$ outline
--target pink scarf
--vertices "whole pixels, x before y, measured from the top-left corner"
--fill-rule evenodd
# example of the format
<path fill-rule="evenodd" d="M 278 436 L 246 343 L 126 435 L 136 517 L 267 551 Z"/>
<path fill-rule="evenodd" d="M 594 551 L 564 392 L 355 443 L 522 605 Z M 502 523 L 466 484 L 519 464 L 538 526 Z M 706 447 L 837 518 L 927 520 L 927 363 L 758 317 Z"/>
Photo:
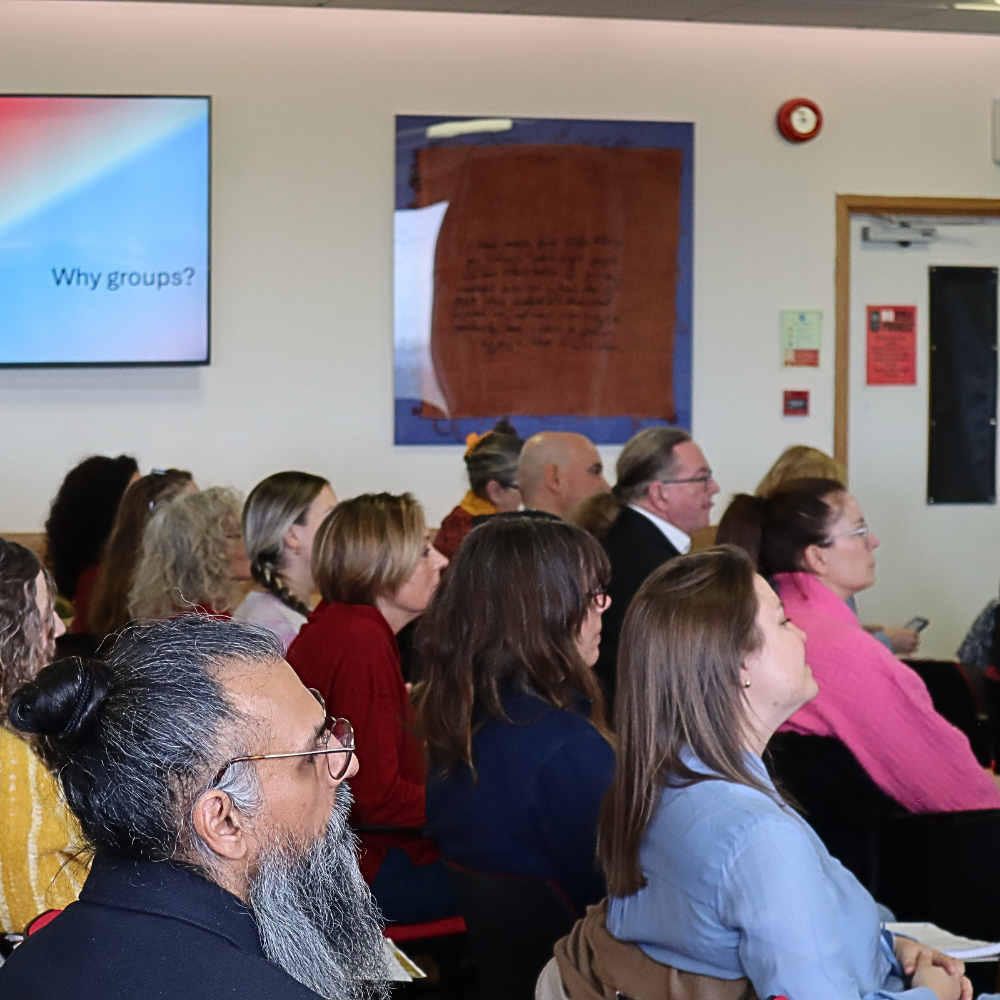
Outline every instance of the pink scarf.
<path fill-rule="evenodd" d="M 847 604 L 811 573 L 776 574 L 772 582 L 784 604 L 788 617 L 807 634 L 806 657 L 819 686 L 819 695 L 792 716 L 782 729 L 804 734 L 836 737 L 845 744 L 880 788 L 913 813 L 1000 808 L 1000 792 L 989 775 L 976 761 L 966 736 L 937 714 L 922 679 L 864 630 Z"/>

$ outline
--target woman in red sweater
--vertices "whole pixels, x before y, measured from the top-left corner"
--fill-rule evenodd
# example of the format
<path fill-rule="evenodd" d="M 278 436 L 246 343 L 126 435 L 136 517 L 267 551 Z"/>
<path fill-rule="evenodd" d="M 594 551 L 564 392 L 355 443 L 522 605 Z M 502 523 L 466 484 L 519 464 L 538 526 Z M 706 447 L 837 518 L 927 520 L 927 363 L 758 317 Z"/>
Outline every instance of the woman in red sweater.
<path fill-rule="evenodd" d="M 421 748 L 413 734 L 414 714 L 401 672 L 396 633 L 425 610 L 448 560 L 432 547 L 421 507 L 411 495 L 364 494 L 341 503 L 323 520 L 313 545 L 313 575 L 323 597 L 288 650 L 288 660 L 306 686 L 320 690 L 329 709 L 353 724 L 360 770 L 350 783 L 355 800 L 350 819 L 362 839 L 361 870 L 387 920 L 401 923 L 418 923 L 456 915 L 458 908 L 436 844 L 419 832 L 425 823 L 425 768 Z"/>

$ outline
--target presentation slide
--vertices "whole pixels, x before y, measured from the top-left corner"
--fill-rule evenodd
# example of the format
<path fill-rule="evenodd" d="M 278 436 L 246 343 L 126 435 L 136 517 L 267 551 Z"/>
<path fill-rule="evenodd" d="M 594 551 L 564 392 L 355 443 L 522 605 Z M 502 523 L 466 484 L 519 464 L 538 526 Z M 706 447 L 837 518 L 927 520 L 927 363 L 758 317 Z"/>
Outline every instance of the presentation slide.
<path fill-rule="evenodd" d="M 205 364 L 209 359 L 209 97 L 82 97 L 0 96 L 0 343 L 0 365 Z"/>

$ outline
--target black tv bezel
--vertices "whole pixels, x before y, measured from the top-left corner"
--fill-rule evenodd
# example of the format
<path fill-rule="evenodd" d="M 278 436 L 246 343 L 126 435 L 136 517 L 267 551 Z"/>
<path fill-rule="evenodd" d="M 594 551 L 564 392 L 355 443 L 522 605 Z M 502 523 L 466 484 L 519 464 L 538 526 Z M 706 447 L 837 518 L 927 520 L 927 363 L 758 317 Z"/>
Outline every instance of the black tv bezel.
<path fill-rule="evenodd" d="M 90 94 L 76 93 L 5 93 L 0 93 L 0 98 L 63 98 L 96 99 L 197 99 L 207 101 L 208 111 L 207 214 L 206 223 L 207 247 L 206 302 L 206 349 L 205 360 L 187 361 L 128 361 L 0 362 L 0 370 L 51 369 L 185 368 L 206 367 L 212 363 L 212 296 L 211 291 L 212 257 L 213 122 L 212 95 L 203 94 L 135 94 L 113 93 Z"/>

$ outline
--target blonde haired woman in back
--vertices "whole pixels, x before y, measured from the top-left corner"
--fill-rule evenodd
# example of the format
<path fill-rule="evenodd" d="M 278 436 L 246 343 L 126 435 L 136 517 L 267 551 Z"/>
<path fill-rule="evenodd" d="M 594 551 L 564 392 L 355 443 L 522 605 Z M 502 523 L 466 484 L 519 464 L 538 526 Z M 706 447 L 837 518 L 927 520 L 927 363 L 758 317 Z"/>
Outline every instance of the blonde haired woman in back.
<path fill-rule="evenodd" d="M 846 487 L 847 483 L 846 469 L 842 463 L 816 448 L 804 445 L 794 445 L 787 448 L 779 457 L 765 475 L 756 488 L 755 495 L 761 497 L 769 497 L 788 481 L 807 478 L 830 479 L 837 481 Z"/>
<path fill-rule="evenodd" d="M 164 619 L 187 613 L 199 613 L 228 616 L 239 600 L 239 582 L 250 580 L 250 569 L 243 545 L 240 521 L 241 503 L 239 495 L 230 488 L 214 487 L 201 492 L 178 497 L 154 511 L 144 530 L 141 556 L 129 597 L 130 612 L 134 619 Z"/>
<path fill-rule="evenodd" d="M 253 578 L 264 590 L 251 590 L 234 613 L 234 618 L 266 627 L 281 639 L 286 652 L 300 630 L 312 608 L 311 595 L 314 585 L 311 564 L 313 543 L 317 530 L 326 516 L 337 505 L 337 498 L 329 483 L 321 477 L 302 472 L 286 471 L 267 477 L 251 491 L 243 510 L 243 540 Z"/>
<path fill-rule="evenodd" d="M 90 866 L 75 859 L 83 840 L 79 826 L 62 799 L 56 782 L 29 745 L 8 727 L 7 712 L 11 694 L 49 663 L 55 652 L 55 639 L 66 631 L 54 611 L 56 590 L 53 578 L 31 551 L 15 543 L 0 539 L 0 766 L 0 785 L 3 789 L 3 802 L 0 811 L 0 932 L 20 934 L 34 917 L 48 909 L 62 909 L 77 898 Z"/>

